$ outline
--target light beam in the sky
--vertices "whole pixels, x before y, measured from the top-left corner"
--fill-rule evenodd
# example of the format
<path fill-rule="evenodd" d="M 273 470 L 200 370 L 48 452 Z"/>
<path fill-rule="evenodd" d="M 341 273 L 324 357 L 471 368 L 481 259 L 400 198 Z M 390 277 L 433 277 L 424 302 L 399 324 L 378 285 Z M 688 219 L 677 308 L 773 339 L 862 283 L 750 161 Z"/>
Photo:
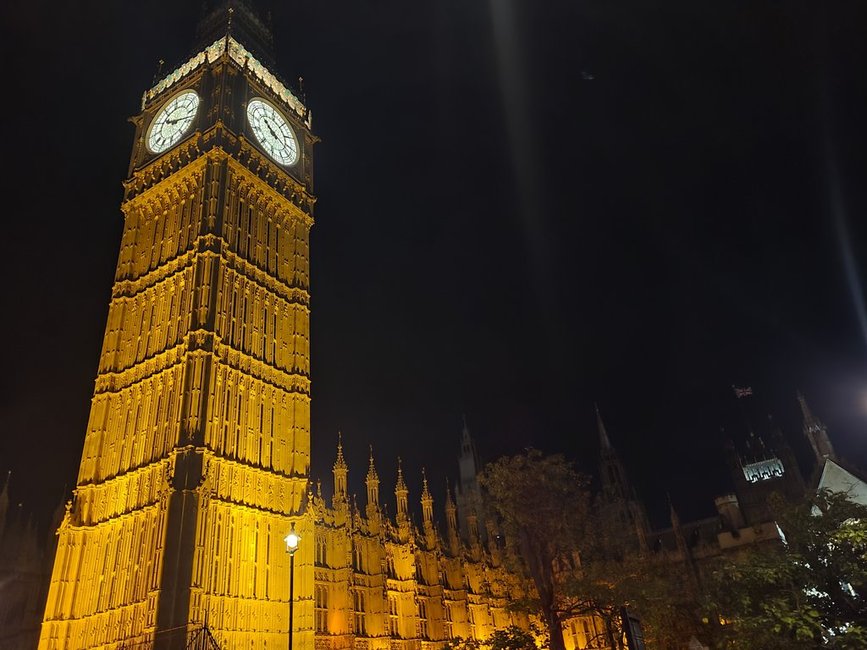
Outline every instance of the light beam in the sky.
<path fill-rule="evenodd" d="M 518 210 L 518 217 L 520 221 L 536 298 L 541 309 L 542 325 L 548 330 L 545 337 L 554 348 L 558 332 L 553 320 L 555 298 L 552 294 L 550 266 L 550 252 L 547 240 L 545 196 L 540 176 L 540 161 L 536 141 L 539 130 L 531 116 L 528 105 L 529 90 L 525 62 L 526 58 L 516 13 L 517 0 L 489 0 L 489 5 L 499 81 Z"/>
<path fill-rule="evenodd" d="M 864 291 L 852 245 L 848 225 L 847 212 L 840 185 L 840 180 L 833 154 L 826 152 L 826 164 L 828 179 L 830 207 L 832 211 L 836 233 L 844 271 L 853 306 L 865 345 L 867 345 L 867 305 L 865 305 Z"/>

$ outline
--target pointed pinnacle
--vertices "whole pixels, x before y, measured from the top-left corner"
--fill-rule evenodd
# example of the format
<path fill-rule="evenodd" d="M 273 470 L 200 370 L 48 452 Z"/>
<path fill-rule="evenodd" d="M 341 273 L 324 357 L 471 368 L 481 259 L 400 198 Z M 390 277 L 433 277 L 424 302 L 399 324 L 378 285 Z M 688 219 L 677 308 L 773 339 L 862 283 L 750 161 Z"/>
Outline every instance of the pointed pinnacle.
<path fill-rule="evenodd" d="M 611 450 L 612 448 L 600 411 L 597 403 L 594 402 L 594 405 L 596 413 L 598 434 L 600 441 L 601 450 Z"/>
<path fill-rule="evenodd" d="M 670 509 L 670 517 L 672 525 L 675 528 L 679 527 L 680 523 L 679 517 L 671 499 L 670 493 L 667 493 L 667 498 L 669 503 Z"/>
<path fill-rule="evenodd" d="M 369 447 L 370 451 L 369 462 L 369 466 L 366 481 L 377 480 L 378 482 L 378 475 L 375 468 L 373 452 L 373 448 L 372 443 Z"/>
<path fill-rule="evenodd" d="M 803 418 L 805 423 L 812 424 L 815 419 L 806 401 L 804 394 L 799 390 L 797 393 L 797 397 L 802 413 Z"/>
<path fill-rule="evenodd" d="M 454 503 L 450 487 L 448 476 L 446 479 L 446 502 L 447 506 L 449 505 L 453 507 Z"/>
<path fill-rule="evenodd" d="M 422 498 L 427 498 L 431 497 L 427 480 L 425 468 L 422 468 L 423 486 L 422 494 Z"/>
<path fill-rule="evenodd" d="M 463 427 L 462 432 L 462 440 L 467 441 L 470 439 L 470 435 L 467 423 L 466 415 L 462 414 Z"/>
<path fill-rule="evenodd" d="M 400 457 L 397 458 L 398 462 L 397 477 L 396 490 L 407 490 L 402 470 L 402 461 Z"/>
<path fill-rule="evenodd" d="M 337 456 L 334 466 L 335 469 L 346 469 L 347 465 L 345 461 L 343 453 L 342 440 L 342 434 L 339 430 L 338 433 Z"/>

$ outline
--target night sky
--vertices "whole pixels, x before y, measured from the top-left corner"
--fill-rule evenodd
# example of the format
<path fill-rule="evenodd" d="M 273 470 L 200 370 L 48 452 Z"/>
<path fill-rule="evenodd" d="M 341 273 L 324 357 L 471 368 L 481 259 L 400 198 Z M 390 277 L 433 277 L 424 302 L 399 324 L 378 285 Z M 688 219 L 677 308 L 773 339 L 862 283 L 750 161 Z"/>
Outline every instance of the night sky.
<path fill-rule="evenodd" d="M 721 450 L 725 437 L 745 438 L 744 414 L 760 434 L 771 414 L 807 461 L 795 393 L 802 389 L 843 457 L 867 466 L 867 317 L 862 289 L 867 269 L 867 75 L 867 5 L 863 2 L 564 0 L 300 0 L 272 3 L 279 74 L 287 81 L 302 76 L 316 131 L 316 224 L 312 232 L 313 473 L 328 486 L 338 431 L 342 430 L 352 488 L 361 496 L 369 443 L 375 447 L 384 500 L 390 500 L 399 455 L 415 501 L 424 465 L 440 506 L 447 476 L 453 480 L 464 413 L 483 461 L 532 446 L 572 457 L 583 471 L 596 471 L 595 402 L 656 524 L 665 523 L 668 492 L 684 518 L 710 515 L 713 496 L 731 490 Z M 163 58 L 169 71 L 189 55 L 201 2 L 72 3 L 10 0 L 0 7 L 0 47 L 3 57 L 3 306 L 0 329 L 5 369 L 0 380 L 0 470 L 13 469 L 12 498 L 39 518 L 66 498 L 75 483 L 122 227 L 120 204 L 134 134 L 130 123 Z M 755 389 L 749 404 L 735 401 L 731 384 Z"/>

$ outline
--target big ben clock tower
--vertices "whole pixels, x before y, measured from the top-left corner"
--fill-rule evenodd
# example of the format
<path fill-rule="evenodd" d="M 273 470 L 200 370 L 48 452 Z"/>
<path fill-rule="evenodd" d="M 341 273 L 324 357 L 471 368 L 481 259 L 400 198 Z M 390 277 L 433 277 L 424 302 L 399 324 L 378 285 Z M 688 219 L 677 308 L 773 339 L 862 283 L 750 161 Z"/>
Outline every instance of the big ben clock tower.
<path fill-rule="evenodd" d="M 61 527 L 39 646 L 46 649 L 119 648 L 183 648 L 204 626 L 222 648 L 276 648 L 288 646 L 291 625 L 295 647 L 313 650 L 312 553 L 312 526 L 303 511 L 308 479 L 310 445 L 309 232 L 313 222 L 312 151 L 314 143 L 309 110 L 274 74 L 270 31 L 243 1 L 233 0 L 212 11 L 199 25 L 197 49 L 192 57 L 144 93 L 140 114 L 133 118 L 135 137 L 122 206 L 124 228 L 76 488 Z M 294 589 L 290 594 L 290 559 L 282 539 L 293 526 L 303 539 L 295 561 Z"/>

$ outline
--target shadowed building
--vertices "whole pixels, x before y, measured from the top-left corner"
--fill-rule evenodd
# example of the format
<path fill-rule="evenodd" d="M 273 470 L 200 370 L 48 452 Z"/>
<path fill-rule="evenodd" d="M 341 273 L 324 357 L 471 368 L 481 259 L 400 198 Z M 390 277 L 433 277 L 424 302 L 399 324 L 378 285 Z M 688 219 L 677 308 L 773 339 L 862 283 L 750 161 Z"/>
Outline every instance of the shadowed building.
<path fill-rule="evenodd" d="M 63 512 L 63 504 L 55 511 L 48 536 L 36 524 L 32 515 L 26 515 L 22 503 L 10 504 L 9 490 L 12 477 L 10 471 L 0 492 L 0 648 L 7 650 L 32 650 L 38 642 L 40 625 L 48 588 L 51 564 L 55 550 L 56 538 L 54 534 Z"/>

